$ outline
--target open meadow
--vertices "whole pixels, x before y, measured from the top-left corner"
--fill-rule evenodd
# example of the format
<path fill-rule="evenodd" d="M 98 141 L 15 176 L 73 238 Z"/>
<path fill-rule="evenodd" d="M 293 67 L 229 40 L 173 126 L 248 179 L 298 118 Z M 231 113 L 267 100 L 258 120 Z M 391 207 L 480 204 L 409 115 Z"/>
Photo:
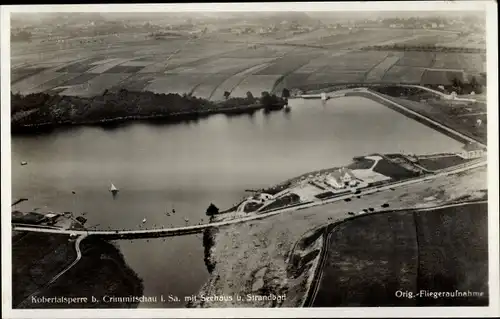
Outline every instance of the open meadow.
<path fill-rule="evenodd" d="M 123 34 L 85 38 L 76 38 L 61 40 L 38 40 L 31 43 L 12 43 L 11 70 L 11 89 L 13 93 L 59 92 L 64 95 L 87 96 L 101 95 L 105 90 L 117 90 L 122 89 L 163 93 L 185 93 L 213 100 L 224 100 L 224 93 L 229 92 L 232 97 L 243 97 L 250 90 L 255 97 L 266 91 L 279 94 L 283 88 L 300 89 L 316 86 L 349 83 L 388 83 L 435 84 L 441 81 L 450 81 L 455 75 L 464 81 L 485 71 L 485 54 L 411 51 L 367 50 L 367 46 L 398 43 L 412 46 L 435 44 L 443 45 L 480 44 L 480 40 L 473 42 L 470 37 L 449 33 L 440 34 L 435 30 L 358 29 L 350 31 L 323 29 L 286 38 L 276 36 L 223 34 L 196 38 L 182 37 L 151 39 L 142 34 Z"/>

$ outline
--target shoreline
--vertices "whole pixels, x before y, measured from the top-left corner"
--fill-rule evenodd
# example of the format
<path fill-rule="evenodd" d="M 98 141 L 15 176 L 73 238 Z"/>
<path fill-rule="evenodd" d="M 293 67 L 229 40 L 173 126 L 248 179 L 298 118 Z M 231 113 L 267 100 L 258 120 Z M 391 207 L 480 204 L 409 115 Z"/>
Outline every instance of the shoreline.
<path fill-rule="evenodd" d="M 313 236 L 307 235 L 314 233 L 314 229 L 324 234 L 322 230 L 329 230 L 352 220 L 356 220 L 373 214 L 351 216 L 343 214 L 331 219 L 318 213 L 310 212 L 308 215 L 317 214 L 318 220 L 311 224 L 311 228 L 297 237 L 290 230 L 291 225 L 300 224 L 301 229 L 307 229 L 302 219 L 289 220 L 291 224 L 283 228 L 283 232 L 288 233 L 291 237 L 278 245 L 280 252 L 276 253 L 280 269 L 271 270 L 273 275 L 265 275 L 261 279 L 250 276 L 256 280 L 249 283 L 249 287 L 253 287 L 263 280 L 263 287 L 273 286 L 274 280 L 283 283 L 275 287 L 280 291 L 284 288 L 287 292 L 286 307 L 310 307 L 318 282 L 318 272 L 323 261 L 325 252 L 324 245 L 318 252 Z M 272 227 L 266 227 L 264 223 L 252 226 L 241 226 L 238 233 L 243 234 L 250 233 L 247 238 L 235 243 L 236 248 L 241 247 L 245 252 L 231 253 L 231 248 L 224 248 L 224 242 L 232 242 L 237 237 L 230 235 L 232 231 L 220 229 L 220 234 L 212 234 L 211 240 L 216 244 L 212 247 L 205 247 L 206 251 L 210 251 L 209 260 L 213 263 L 218 263 L 207 281 L 199 290 L 199 294 L 209 294 L 228 293 L 232 290 L 224 284 L 224 277 L 236 270 L 226 267 L 224 261 L 230 256 L 254 256 L 249 253 L 252 249 L 244 244 L 250 240 L 249 246 L 263 247 L 261 242 L 274 241 L 273 237 L 281 238 L 283 234 L 276 235 Z M 467 188 L 458 190 L 451 186 L 449 196 L 444 193 L 431 201 L 427 201 L 423 204 L 414 204 L 411 199 L 406 205 L 397 205 L 388 209 L 383 209 L 374 213 L 378 215 L 396 211 L 419 210 L 444 205 L 452 205 L 463 202 L 485 201 L 484 193 L 468 196 L 460 196 L 469 192 Z M 254 271 L 267 273 L 274 267 L 266 259 L 254 258 L 254 262 L 259 261 L 255 265 Z M 289 272 L 292 268 L 297 269 L 307 269 L 307 276 L 297 278 L 291 277 Z M 299 242 L 307 242 L 313 245 L 300 245 L 300 253 L 296 257 L 294 252 Z M 190 305 L 198 308 L 213 307 L 217 305 L 211 303 L 201 304 Z M 274 250 L 276 245 L 270 243 L 266 246 Z M 418 194 L 428 191 L 426 185 Z M 271 231 L 274 237 L 263 236 Z M 326 244 L 326 237 L 322 237 L 322 244 Z M 382 201 L 379 200 L 374 205 L 378 207 Z M 399 196 L 404 196 L 402 192 Z M 303 285 L 307 282 L 307 287 Z"/>
<path fill-rule="evenodd" d="M 91 97 L 70 96 L 54 94 L 39 93 L 24 95 L 11 93 L 11 135 L 26 134 L 53 130 L 59 128 L 82 126 L 98 126 L 109 128 L 136 121 L 145 121 L 153 123 L 191 121 L 217 114 L 224 114 L 228 116 L 243 114 L 251 114 L 262 109 L 267 112 L 282 110 L 288 101 L 266 92 L 259 98 L 254 98 L 249 91 L 246 97 L 229 97 L 225 101 L 215 102 L 184 94 L 159 94 L 147 91 L 142 92 L 128 91 L 123 89 L 118 92 L 104 92 L 104 94 Z"/>
<path fill-rule="evenodd" d="M 267 108 L 261 104 L 251 104 L 253 105 L 197 111 L 178 112 L 169 114 L 147 115 L 133 115 L 122 117 L 108 118 L 99 120 L 74 122 L 72 121 L 50 122 L 22 125 L 11 124 L 11 135 L 18 135 L 36 133 L 43 131 L 51 131 L 57 129 L 64 128 L 90 126 L 98 126 L 106 128 L 110 128 L 125 124 L 130 124 L 134 122 L 147 122 L 153 124 L 156 122 L 166 122 L 179 123 L 185 121 L 194 121 L 214 115 L 221 114 L 230 116 L 232 115 L 253 114 L 254 112 Z"/>
<path fill-rule="evenodd" d="M 287 269 L 297 268 L 310 267 L 307 271 L 308 275 L 299 279 L 306 281 L 295 282 L 291 287 L 292 298 L 289 302 L 297 303 L 291 306 L 297 307 L 301 306 L 310 307 L 314 291 L 317 287 L 319 265 L 323 263 L 326 251 L 323 244 L 323 248 L 316 252 L 317 248 L 309 245 L 304 246 L 299 250 L 303 252 L 294 257 L 296 248 L 299 242 L 308 237 L 312 233 L 316 232 L 313 230 L 309 230 L 297 239 L 288 253 L 284 252 L 284 256 L 286 257 Z M 216 293 L 212 290 L 220 288 L 217 279 L 220 273 L 219 267 L 222 267 L 222 272 L 225 272 L 223 263 L 219 265 L 220 259 L 219 255 L 226 252 L 217 252 L 220 247 L 220 236 L 228 236 L 226 231 L 219 229 L 210 230 L 206 229 L 204 233 L 203 247 L 204 249 L 204 259 L 207 269 L 211 275 L 210 279 L 200 288 L 200 293 Z M 330 221 L 325 219 L 325 223 L 316 229 L 316 231 L 329 234 L 332 229 L 348 221 L 362 217 L 371 215 L 360 214 L 343 217 L 345 218 Z M 399 207 L 387 209 L 388 205 L 386 206 L 382 205 L 382 210 L 377 210 L 376 213 L 384 213 L 401 210 L 408 210 L 408 207 L 402 208 Z M 231 213 L 231 209 L 220 213 L 220 215 L 217 221 L 222 221 L 227 218 L 231 218 L 231 214 L 226 215 L 223 213 Z M 289 184 L 294 178 L 267 188 L 272 189 L 284 184 Z M 187 307 L 211 307 L 202 303 L 194 303 Z M 324 245 L 328 236 L 322 236 Z M 305 292 L 303 296 L 300 295 L 299 291 Z M 264 280 L 264 286 L 266 286 L 266 280 Z M 360 160 L 359 156 L 354 159 Z M 420 209 L 418 206 L 413 209 Z M 310 173 L 306 173 L 302 175 L 307 175 Z M 289 263 L 293 261 L 293 265 Z M 288 301 L 286 306 L 289 306 Z"/>

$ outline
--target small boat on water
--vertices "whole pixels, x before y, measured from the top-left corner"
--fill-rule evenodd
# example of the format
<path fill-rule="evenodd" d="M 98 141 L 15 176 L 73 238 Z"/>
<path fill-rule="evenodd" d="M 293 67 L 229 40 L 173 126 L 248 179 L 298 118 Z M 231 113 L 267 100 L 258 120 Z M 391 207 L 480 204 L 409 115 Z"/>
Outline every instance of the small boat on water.
<path fill-rule="evenodd" d="M 111 182 L 110 191 L 111 192 L 114 194 L 115 194 L 119 191 L 117 187 L 112 183 Z"/>
<path fill-rule="evenodd" d="M 183 219 L 186 221 L 184 222 L 189 222 L 189 219 L 187 218 Z"/>
<path fill-rule="evenodd" d="M 145 223 L 146 222 L 146 218 L 145 217 L 142 221 L 142 223 Z"/>
<path fill-rule="evenodd" d="M 27 162 L 25 161 L 23 161 L 20 163 L 22 166 L 27 165 Z"/>

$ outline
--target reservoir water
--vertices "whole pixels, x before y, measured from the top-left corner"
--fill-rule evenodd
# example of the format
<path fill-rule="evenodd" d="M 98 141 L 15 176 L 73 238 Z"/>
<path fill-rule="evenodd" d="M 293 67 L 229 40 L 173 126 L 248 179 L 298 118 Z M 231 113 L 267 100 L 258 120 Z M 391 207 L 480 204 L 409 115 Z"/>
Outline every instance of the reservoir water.
<path fill-rule="evenodd" d="M 361 97 L 347 97 L 330 100 L 324 105 L 318 100 L 290 100 L 292 111 L 233 116 L 217 115 L 194 122 L 159 125 L 136 123 L 110 130 L 93 127 L 82 127 L 36 136 L 16 136 L 12 138 L 12 198 L 29 198 L 15 208 L 26 212 L 38 207 L 42 211 L 71 211 L 78 215 L 86 211 L 87 225 L 102 229 L 137 229 L 145 217 L 142 228 L 186 225 L 185 217 L 189 219 L 189 225 L 207 221 L 205 210 L 211 202 L 222 209 L 230 207 L 247 194 L 243 190 L 264 187 L 312 170 L 348 164 L 354 156 L 372 153 L 402 152 L 424 154 L 461 150 L 462 144 L 448 137 L 375 102 Z M 203 248 L 200 234 L 173 238 L 129 241 L 125 240 L 116 242 L 128 264 L 144 281 L 144 295 L 172 294 L 180 297 L 195 294 L 209 277 L 203 261 Z M 114 200 L 108 190 L 111 182 L 121 190 Z M 29 165 L 21 166 L 20 161 L 27 161 Z M 169 305 L 180 308 L 184 303 Z M 165 214 L 173 208 L 176 214 Z"/>

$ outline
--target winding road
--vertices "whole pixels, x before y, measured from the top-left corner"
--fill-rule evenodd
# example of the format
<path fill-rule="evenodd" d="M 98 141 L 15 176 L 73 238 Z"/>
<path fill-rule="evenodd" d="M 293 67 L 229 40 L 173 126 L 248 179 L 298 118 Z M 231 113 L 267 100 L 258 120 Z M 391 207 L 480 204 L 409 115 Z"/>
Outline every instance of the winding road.
<path fill-rule="evenodd" d="M 32 299 L 30 297 L 34 296 L 41 291 L 42 291 L 46 288 L 52 284 L 70 269 L 81 259 L 82 255 L 80 247 L 81 240 L 82 241 L 88 235 L 80 235 L 75 241 L 75 248 L 77 255 L 76 259 L 68 266 L 62 271 L 56 275 L 42 288 L 38 289 L 23 300 L 20 304 Z"/>
<path fill-rule="evenodd" d="M 82 255 L 81 251 L 80 246 L 81 241 L 87 237 L 87 235 L 80 235 L 75 241 L 75 248 L 77 255 L 76 259 L 67 267 L 62 271 L 51 279 L 49 282 L 49 284 L 51 284 L 56 281 L 56 280 L 70 269 L 81 259 Z"/>

